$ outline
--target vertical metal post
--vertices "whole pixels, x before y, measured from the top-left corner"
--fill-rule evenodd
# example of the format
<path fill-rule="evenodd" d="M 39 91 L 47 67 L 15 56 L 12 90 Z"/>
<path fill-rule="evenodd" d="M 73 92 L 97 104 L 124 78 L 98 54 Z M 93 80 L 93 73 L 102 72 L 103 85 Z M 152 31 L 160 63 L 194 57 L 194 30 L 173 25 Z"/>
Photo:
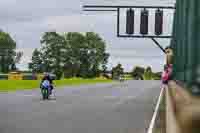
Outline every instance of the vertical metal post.
<path fill-rule="evenodd" d="M 117 8 L 117 37 L 121 36 L 120 35 L 120 8 Z"/>

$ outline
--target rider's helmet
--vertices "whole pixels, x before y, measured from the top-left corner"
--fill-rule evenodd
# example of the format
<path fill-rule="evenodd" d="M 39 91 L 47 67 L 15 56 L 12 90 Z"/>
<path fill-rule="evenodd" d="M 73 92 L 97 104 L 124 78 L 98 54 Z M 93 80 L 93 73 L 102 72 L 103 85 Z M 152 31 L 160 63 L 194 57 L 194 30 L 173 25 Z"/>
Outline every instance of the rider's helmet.
<path fill-rule="evenodd" d="M 44 77 L 49 77 L 50 76 L 49 73 L 44 73 Z"/>

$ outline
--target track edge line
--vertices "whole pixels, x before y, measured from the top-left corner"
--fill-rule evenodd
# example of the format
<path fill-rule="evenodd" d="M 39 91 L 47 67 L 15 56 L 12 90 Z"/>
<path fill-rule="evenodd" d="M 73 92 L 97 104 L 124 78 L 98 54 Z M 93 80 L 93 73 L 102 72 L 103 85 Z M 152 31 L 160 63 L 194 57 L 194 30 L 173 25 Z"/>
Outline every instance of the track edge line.
<path fill-rule="evenodd" d="M 153 133 L 153 129 L 155 124 L 155 122 L 158 112 L 162 98 L 164 90 L 164 87 L 162 87 L 159 98 L 158 99 L 158 100 L 154 113 L 149 126 L 147 133 Z"/>

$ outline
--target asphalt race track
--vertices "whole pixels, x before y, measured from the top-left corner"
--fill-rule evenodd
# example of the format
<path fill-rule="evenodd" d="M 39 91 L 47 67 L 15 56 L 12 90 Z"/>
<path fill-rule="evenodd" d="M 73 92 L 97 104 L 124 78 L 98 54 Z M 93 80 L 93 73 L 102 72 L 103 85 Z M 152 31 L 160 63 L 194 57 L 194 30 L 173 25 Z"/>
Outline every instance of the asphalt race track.
<path fill-rule="evenodd" d="M 56 100 L 52 96 L 52 100 L 46 101 L 41 100 L 40 89 L 32 91 L 21 91 L 9 93 L 0 93 L 0 133 L 146 133 L 147 129 L 149 126 L 159 95 L 161 88 L 161 81 L 128 81 L 121 83 L 98 84 L 94 85 L 85 85 L 77 87 L 64 87 L 56 90 Z"/>

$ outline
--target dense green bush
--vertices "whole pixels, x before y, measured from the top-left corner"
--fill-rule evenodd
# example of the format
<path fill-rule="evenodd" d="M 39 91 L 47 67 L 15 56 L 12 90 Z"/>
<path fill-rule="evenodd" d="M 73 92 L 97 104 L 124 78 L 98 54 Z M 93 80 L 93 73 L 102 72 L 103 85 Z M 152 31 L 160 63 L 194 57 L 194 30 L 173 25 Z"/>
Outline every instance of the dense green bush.
<path fill-rule="evenodd" d="M 112 68 L 112 79 L 117 80 L 124 74 L 124 67 L 123 69 L 122 64 L 118 64 L 117 66 Z"/>
<path fill-rule="evenodd" d="M 110 76 L 107 74 L 103 74 L 103 78 L 104 77 L 107 79 L 112 79 L 112 76 Z"/>
<path fill-rule="evenodd" d="M 153 73 L 153 75 L 152 76 L 153 80 L 161 80 L 161 72 L 157 72 L 159 73 Z"/>
<path fill-rule="evenodd" d="M 0 74 L 0 80 L 7 80 L 8 78 L 8 74 Z"/>
<path fill-rule="evenodd" d="M 132 77 L 136 80 L 140 80 L 138 79 L 143 80 L 143 76 L 145 71 L 145 68 L 139 66 L 135 66 L 137 67 L 134 67 L 131 73 Z"/>
<path fill-rule="evenodd" d="M 153 78 L 153 73 L 151 67 L 147 67 L 145 70 L 145 71 L 143 75 L 144 80 L 152 80 Z"/>
<path fill-rule="evenodd" d="M 23 76 L 23 80 L 37 80 L 37 77 L 35 75 L 31 74 L 24 74 Z"/>

